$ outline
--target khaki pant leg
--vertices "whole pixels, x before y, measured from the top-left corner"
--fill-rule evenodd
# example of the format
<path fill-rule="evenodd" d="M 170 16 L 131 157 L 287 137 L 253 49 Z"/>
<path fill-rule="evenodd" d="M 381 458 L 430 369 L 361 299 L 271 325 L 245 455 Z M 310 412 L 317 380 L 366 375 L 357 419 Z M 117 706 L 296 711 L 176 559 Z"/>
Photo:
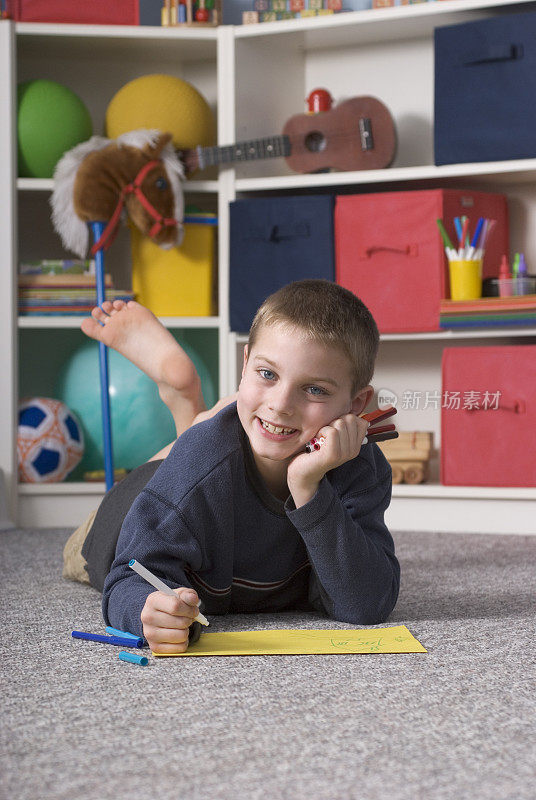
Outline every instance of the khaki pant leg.
<path fill-rule="evenodd" d="M 69 538 L 66 543 L 63 552 L 63 577 L 67 579 L 89 584 L 90 582 L 86 566 L 86 562 L 82 554 L 82 547 L 91 528 L 97 512 L 97 510 L 93 510 L 83 524 L 78 527 Z"/>

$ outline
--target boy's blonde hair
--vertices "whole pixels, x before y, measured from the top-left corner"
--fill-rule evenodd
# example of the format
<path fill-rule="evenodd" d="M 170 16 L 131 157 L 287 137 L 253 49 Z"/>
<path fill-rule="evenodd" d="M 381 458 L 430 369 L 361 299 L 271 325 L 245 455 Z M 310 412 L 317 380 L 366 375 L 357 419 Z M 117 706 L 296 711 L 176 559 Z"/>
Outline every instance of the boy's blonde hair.
<path fill-rule="evenodd" d="M 258 309 L 250 329 L 248 343 L 248 353 L 250 353 L 263 327 L 278 324 L 299 328 L 309 338 L 324 345 L 338 347 L 348 357 L 352 371 L 352 395 L 368 385 L 372 379 L 379 343 L 378 329 L 371 313 L 361 300 L 348 290 L 328 280 L 310 279 L 290 283 L 269 296 Z"/>

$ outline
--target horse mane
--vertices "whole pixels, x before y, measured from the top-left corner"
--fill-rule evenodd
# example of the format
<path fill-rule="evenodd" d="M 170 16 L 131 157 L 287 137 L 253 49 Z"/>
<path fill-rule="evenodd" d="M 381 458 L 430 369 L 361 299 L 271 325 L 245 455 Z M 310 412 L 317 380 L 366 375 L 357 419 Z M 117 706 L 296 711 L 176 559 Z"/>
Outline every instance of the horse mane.
<path fill-rule="evenodd" d="M 74 209 L 73 198 L 75 181 L 77 172 L 83 160 L 93 151 L 104 149 L 112 140 L 98 136 L 93 136 L 88 140 L 76 146 L 67 152 L 57 164 L 53 175 L 54 187 L 50 200 L 52 211 L 52 220 L 54 228 L 60 236 L 65 247 L 75 253 L 81 258 L 86 257 L 89 241 L 89 233 L 87 224 L 78 217 Z"/>
<path fill-rule="evenodd" d="M 81 258 L 85 258 L 89 244 L 89 232 L 87 223 L 80 219 L 75 211 L 73 202 L 74 188 L 77 172 L 83 161 L 90 153 L 100 150 L 114 143 L 118 146 L 129 146 L 141 149 L 147 146 L 155 149 L 161 132 L 157 130 L 140 129 L 125 133 L 115 139 L 95 136 L 68 151 L 57 164 L 54 173 L 54 187 L 50 200 L 52 211 L 52 220 L 54 228 L 60 236 L 65 247 L 75 253 Z M 184 214 L 184 202 L 181 187 L 181 181 L 184 177 L 184 169 L 170 141 L 161 150 L 158 156 L 162 161 L 166 170 L 175 202 L 175 219 L 182 221 Z"/>

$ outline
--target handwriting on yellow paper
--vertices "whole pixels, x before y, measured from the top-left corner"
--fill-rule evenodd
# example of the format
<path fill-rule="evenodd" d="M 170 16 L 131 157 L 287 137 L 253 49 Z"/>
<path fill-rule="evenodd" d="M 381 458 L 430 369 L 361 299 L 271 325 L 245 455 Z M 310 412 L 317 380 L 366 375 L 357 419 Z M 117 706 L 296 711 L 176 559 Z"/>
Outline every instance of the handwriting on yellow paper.
<path fill-rule="evenodd" d="M 423 653 L 428 652 L 411 633 L 405 625 L 382 628 L 346 630 L 335 629 L 289 629 L 231 632 L 203 633 L 197 642 L 189 646 L 185 653 L 165 654 L 153 653 L 156 657 L 245 655 L 287 655 L 353 653 Z"/>

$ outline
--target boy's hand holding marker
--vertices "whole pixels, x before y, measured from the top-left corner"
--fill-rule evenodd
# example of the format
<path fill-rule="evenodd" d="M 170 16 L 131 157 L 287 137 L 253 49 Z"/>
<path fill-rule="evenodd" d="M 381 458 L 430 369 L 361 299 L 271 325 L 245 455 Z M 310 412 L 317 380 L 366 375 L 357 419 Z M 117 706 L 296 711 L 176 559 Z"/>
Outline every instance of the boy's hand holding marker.
<path fill-rule="evenodd" d="M 189 628 L 195 620 L 204 625 L 210 624 L 199 610 L 200 601 L 196 591 L 188 587 L 180 587 L 174 590 L 169 587 L 133 558 L 128 565 L 158 590 L 148 596 L 141 614 L 144 636 L 153 652 L 166 653 L 186 652 L 189 641 Z"/>
<path fill-rule="evenodd" d="M 189 643 L 189 629 L 198 613 L 197 601 L 197 594 L 192 590 L 186 587 L 181 587 L 174 592 L 174 598 L 159 591 L 153 592 L 148 596 L 141 614 L 141 620 L 143 624 L 143 633 L 152 651 L 161 653 L 186 651 Z"/>
<path fill-rule="evenodd" d="M 309 502 L 315 494 L 322 479 L 327 472 L 356 457 L 359 452 L 368 427 L 368 422 L 352 413 L 348 413 L 320 429 L 316 437 L 319 447 L 311 452 L 302 453 L 295 457 L 288 467 L 287 478 L 288 486 L 297 508 Z M 325 439 L 322 444 L 319 439 Z"/>
<path fill-rule="evenodd" d="M 297 456 L 289 466 L 287 476 L 288 485 L 297 508 L 310 501 L 317 491 L 319 483 L 326 473 L 354 458 L 358 455 L 362 445 L 372 441 L 379 441 L 399 437 L 394 425 L 377 426 L 373 423 L 379 423 L 398 412 L 393 406 L 360 416 L 350 413 L 334 420 L 328 425 L 321 428 L 316 437 L 306 445 L 306 452 Z"/>
<path fill-rule="evenodd" d="M 377 423 L 383 421 L 397 413 L 396 407 L 389 406 L 384 409 L 380 409 L 361 416 L 360 419 L 364 419 L 370 427 L 374 422 L 374 426 L 367 429 L 367 434 L 363 439 L 361 443 L 363 445 L 369 442 L 377 442 L 391 439 L 398 438 L 398 434 L 395 430 L 395 425 L 393 424 L 378 426 Z M 325 441 L 325 437 L 315 437 L 308 442 L 305 448 L 307 453 L 310 453 L 320 449 Z"/>

